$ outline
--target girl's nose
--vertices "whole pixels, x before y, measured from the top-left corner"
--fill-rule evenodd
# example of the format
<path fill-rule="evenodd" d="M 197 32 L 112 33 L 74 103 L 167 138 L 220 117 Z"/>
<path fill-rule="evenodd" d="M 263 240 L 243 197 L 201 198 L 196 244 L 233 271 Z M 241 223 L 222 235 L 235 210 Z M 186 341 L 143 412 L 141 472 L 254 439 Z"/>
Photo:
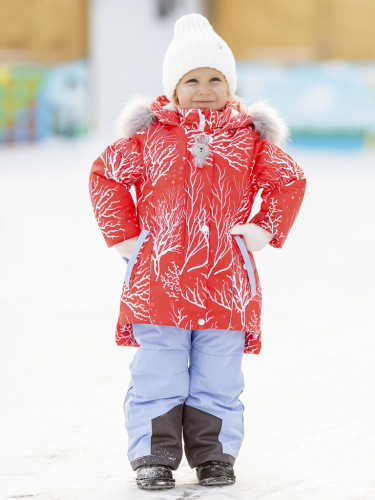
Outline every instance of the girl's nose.
<path fill-rule="evenodd" d="M 205 95 L 210 94 L 210 90 L 208 85 L 204 84 L 206 85 L 201 85 L 198 90 L 198 94 Z"/>

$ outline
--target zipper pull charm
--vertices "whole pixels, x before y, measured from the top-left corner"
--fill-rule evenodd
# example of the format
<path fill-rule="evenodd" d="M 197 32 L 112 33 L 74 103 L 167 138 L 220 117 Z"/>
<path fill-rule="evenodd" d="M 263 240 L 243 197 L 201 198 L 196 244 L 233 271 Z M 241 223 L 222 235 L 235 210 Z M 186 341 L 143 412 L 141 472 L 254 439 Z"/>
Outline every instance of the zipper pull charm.
<path fill-rule="evenodd" d="M 212 137 L 203 134 L 195 135 L 195 143 L 191 150 L 194 160 L 194 166 L 200 168 L 204 166 L 206 162 L 206 159 L 210 153 L 210 149 L 208 145 Z"/>

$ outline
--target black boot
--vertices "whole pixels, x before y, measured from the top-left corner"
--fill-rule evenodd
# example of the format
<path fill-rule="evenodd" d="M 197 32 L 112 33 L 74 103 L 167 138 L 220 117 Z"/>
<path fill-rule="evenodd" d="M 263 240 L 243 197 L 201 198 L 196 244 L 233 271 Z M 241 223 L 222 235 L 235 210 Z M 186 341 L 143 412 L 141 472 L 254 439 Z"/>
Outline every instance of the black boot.
<path fill-rule="evenodd" d="M 234 484 L 236 479 L 232 465 L 228 463 L 222 462 L 212 461 L 208 461 L 196 467 L 196 471 L 199 482 L 200 485 L 207 486 L 217 486 Z"/>
<path fill-rule="evenodd" d="M 162 465 L 147 465 L 136 468 L 137 476 L 136 480 L 138 488 L 150 490 L 169 489 L 173 488 L 175 485 L 175 481 L 172 475 L 172 470 L 170 467 Z"/>

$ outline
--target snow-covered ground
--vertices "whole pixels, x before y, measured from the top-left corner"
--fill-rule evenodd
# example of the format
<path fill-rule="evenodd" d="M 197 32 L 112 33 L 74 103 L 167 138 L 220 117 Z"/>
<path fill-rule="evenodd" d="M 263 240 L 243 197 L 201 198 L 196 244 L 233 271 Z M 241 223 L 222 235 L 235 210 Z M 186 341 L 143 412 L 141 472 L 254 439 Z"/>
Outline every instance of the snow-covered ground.
<path fill-rule="evenodd" d="M 63 142 L 0 151 L 1 339 L 0 361 L 1 383 L 1 467 L 0 490 L 2 498 L 34 498 L 38 500 L 124 500 L 202 498 L 207 499 L 348 500 L 375 499 L 375 443 L 374 220 L 375 153 L 289 150 L 307 173 L 308 187 L 305 202 L 283 251 L 268 248 L 256 256 L 264 292 L 263 327 L 263 350 L 259 356 L 245 355 L 243 365 L 247 385 L 242 399 L 245 405 L 245 440 L 236 464 L 237 483 L 231 487 L 205 489 L 196 485 L 195 473 L 184 460 L 176 474 L 177 488 L 167 492 L 143 492 L 136 489 L 134 474 L 126 458 L 126 437 L 122 407 L 129 377 L 128 366 L 135 349 L 115 346 L 114 333 L 125 266 L 114 250 L 108 250 L 92 216 L 87 186 L 89 166 L 105 146 L 105 141 L 93 138 L 74 143 Z"/>

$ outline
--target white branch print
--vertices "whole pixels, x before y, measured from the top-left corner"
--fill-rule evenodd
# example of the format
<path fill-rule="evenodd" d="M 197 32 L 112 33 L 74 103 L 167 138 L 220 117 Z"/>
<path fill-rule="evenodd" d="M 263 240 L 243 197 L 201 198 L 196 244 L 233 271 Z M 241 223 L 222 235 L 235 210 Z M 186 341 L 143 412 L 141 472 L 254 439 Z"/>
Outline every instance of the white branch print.
<path fill-rule="evenodd" d="M 237 254 L 234 255 L 233 270 L 233 305 L 236 310 L 240 313 L 241 317 L 241 322 L 243 326 L 245 323 L 245 316 L 246 306 L 250 303 L 251 299 L 251 291 L 247 273 L 243 268 L 243 266 Z"/>
<path fill-rule="evenodd" d="M 135 273 L 133 268 L 133 274 L 134 278 L 130 281 L 131 286 L 130 290 L 124 285 L 121 301 L 124 302 L 134 315 L 134 320 L 140 320 L 143 322 L 149 321 L 149 282 L 150 278 L 149 267 L 149 259 L 141 256 L 139 265 L 137 268 Z M 140 251 L 140 255 L 144 248 L 143 245 Z"/>
<path fill-rule="evenodd" d="M 196 278 L 194 284 L 190 287 L 186 284 L 181 292 L 182 298 L 193 304 L 198 307 L 205 309 L 206 305 L 206 299 L 208 290 L 205 284 L 206 282 L 206 276 L 204 280 Z"/>
<path fill-rule="evenodd" d="M 99 182 L 99 177 L 93 175 L 90 180 L 90 193 L 92 205 L 94 210 L 94 214 L 98 223 L 99 227 L 105 236 L 112 239 L 117 237 L 122 234 L 125 239 L 125 231 L 121 227 L 121 206 L 120 202 L 116 197 L 118 187 L 111 188 Z"/>
<path fill-rule="evenodd" d="M 122 324 L 124 325 L 119 325 L 117 329 L 116 330 L 116 342 L 119 343 L 126 341 L 126 345 L 135 346 L 137 343 L 133 335 L 132 326 L 132 324 Z"/>
<path fill-rule="evenodd" d="M 208 265 L 209 232 L 203 232 L 201 229 L 202 226 L 207 226 L 210 220 L 209 215 L 204 203 L 203 194 L 204 183 L 208 181 L 203 179 L 203 175 L 207 175 L 206 171 L 202 172 L 199 168 L 191 167 L 191 176 L 185 186 L 185 195 L 187 198 L 189 209 L 186 214 L 186 239 L 185 260 L 180 272 L 182 273 L 187 267 L 187 272 Z M 189 261 L 198 253 L 205 248 L 205 260 L 198 265 L 193 267 L 188 267 Z"/>
<path fill-rule="evenodd" d="M 143 167 L 142 156 L 136 149 L 137 148 L 133 140 L 123 140 L 113 144 L 106 149 L 101 156 L 101 158 L 104 164 L 104 174 L 107 179 L 113 180 L 125 186 L 129 187 L 134 184 L 139 179 L 142 174 Z"/>
<path fill-rule="evenodd" d="M 179 269 L 176 263 L 172 261 L 172 264 L 168 267 L 168 271 L 164 273 L 161 279 L 162 285 L 169 297 L 173 298 L 178 301 L 180 293 L 180 276 Z"/>
<path fill-rule="evenodd" d="M 175 164 L 179 157 L 179 151 L 177 138 L 167 129 L 163 127 L 158 128 L 154 128 L 149 131 L 144 148 L 144 159 L 148 167 L 150 180 L 151 180 L 153 187 L 160 178 L 167 175 L 171 167 Z"/>
<path fill-rule="evenodd" d="M 268 209 L 267 213 L 265 217 L 262 221 L 262 227 L 275 236 L 280 236 L 279 233 L 278 228 L 282 220 L 282 210 L 277 208 L 278 199 L 277 201 L 272 197 L 270 200 Z"/>
<path fill-rule="evenodd" d="M 249 164 L 251 158 L 253 141 L 249 134 L 247 129 L 238 129 L 235 134 L 233 134 L 227 131 L 222 131 L 215 135 L 214 142 L 215 150 L 215 154 L 222 157 L 230 168 L 240 171 L 243 171 L 244 163 L 248 162 Z"/>
<path fill-rule="evenodd" d="M 176 326 L 180 326 L 181 325 L 183 320 L 185 320 L 188 316 L 186 313 L 184 316 L 183 312 L 182 312 L 184 308 L 180 309 L 177 307 L 175 301 L 171 301 L 170 304 L 170 308 L 169 319 L 173 322 L 174 322 Z"/>
<path fill-rule="evenodd" d="M 213 200 L 211 216 L 212 222 L 215 226 L 217 231 L 217 246 L 214 250 L 214 255 L 208 275 L 209 277 L 212 273 L 216 275 L 230 268 L 231 264 L 231 259 L 226 267 L 220 267 L 219 263 L 225 262 L 225 258 L 231 251 L 231 238 L 230 231 L 234 224 L 235 210 L 235 201 L 230 184 L 230 180 L 223 170 L 217 164 L 216 168 L 219 173 L 218 181 L 217 185 L 212 185 L 212 196 Z"/>
<path fill-rule="evenodd" d="M 253 334 L 253 338 L 257 338 L 257 337 L 260 333 L 260 318 L 258 314 L 254 311 L 252 311 L 252 314 L 250 320 L 246 325 L 246 330 L 252 333 Z"/>
<path fill-rule="evenodd" d="M 160 259 L 169 252 L 180 252 L 184 213 L 184 197 L 182 188 L 167 188 L 164 195 L 158 200 L 158 204 L 155 208 L 154 224 L 155 230 L 153 250 L 152 258 L 156 280 L 160 277 Z"/>
<path fill-rule="evenodd" d="M 232 306 L 232 288 L 229 283 L 226 280 L 222 285 L 222 289 L 216 289 L 212 292 L 210 292 L 210 298 L 216 303 L 220 306 L 224 307 L 226 309 L 231 310 Z"/>

